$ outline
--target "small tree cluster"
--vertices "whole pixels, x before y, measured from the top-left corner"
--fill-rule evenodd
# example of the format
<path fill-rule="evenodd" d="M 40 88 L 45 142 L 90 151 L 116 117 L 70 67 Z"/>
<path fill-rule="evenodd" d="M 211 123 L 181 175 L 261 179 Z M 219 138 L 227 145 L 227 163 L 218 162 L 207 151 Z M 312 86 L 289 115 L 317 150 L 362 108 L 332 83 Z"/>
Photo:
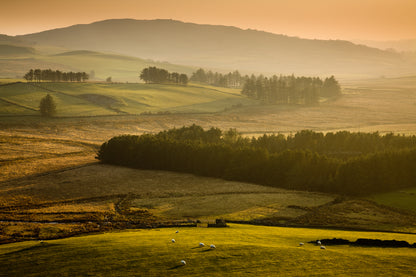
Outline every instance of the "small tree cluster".
<path fill-rule="evenodd" d="M 185 74 L 181 74 L 176 72 L 170 73 L 167 70 L 155 67 L 150 67 L 143 69 L 139 77 L 144 81 L 147 83 L 172 83 L 176 84 L 187 85 L 188 81 L 188 76 Z"/>
<path fill-rule="evenodd" d="M 253 99 L 261 100 L 267 103 L 298 104 L 314 105 L 319 103 L 319 96 L 330 97 L 341 95 L 341 90 L 338 81 L 332 76 L 323 81 L 319 78 L 287 76 L 277 76 L 275 75 L 269 78 L 265 77 L 262 75 L 258 76 L 252 75 L 251 77 L 246 79 L 241 93 Z"/>
<path fill-rule="evenodd" d="M 63 72 L 59 70 L 54 70 L 56 71 L 49 69 L 44 70 L 38 69 L 31 69 L 24 75 L 24 79 L 31 82 L 33 81 L 38 82 L 44 81 L 59 82 L 63 81 L 66 82 L 84 82 L 89 79 L 89 75 L 87 73 L 83 72 Z"/>
<path fill-rule="evenodd" d="M 233 72 L 229 72 L 228 74 L 222 74 L 217 72 L 207 71 L 201 68 L 192 74 L 190 81 L 222 87 L 239 88 L 244 84 L 245 80 L 248 76 L 243 77 L 237 70 Z"/>
<path fill-rule="evenodd" d="M 55 115 L 56 113 L 56 104 L 53 98 L 50 94 L 47 94 L 46 96 L 41 99 L 40 103 L 39 108 L 41 115 L 47 117 L 51 117 Z"/>

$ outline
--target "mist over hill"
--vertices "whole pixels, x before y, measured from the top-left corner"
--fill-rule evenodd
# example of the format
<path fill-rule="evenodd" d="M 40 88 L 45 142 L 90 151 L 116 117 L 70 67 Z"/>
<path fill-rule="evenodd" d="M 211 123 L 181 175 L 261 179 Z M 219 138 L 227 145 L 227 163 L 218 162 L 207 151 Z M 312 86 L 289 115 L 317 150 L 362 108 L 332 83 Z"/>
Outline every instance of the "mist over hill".
<path fill-rule="evenodd" d="M 274 34 L 255 30 L 245 30 L 234 27 L 196 24 L 170 20 L 150 20 L 112 19 L 88 24 L 78 25 L 15 37 L 40 45 L 51 45 L 73 49 L 82 49 L 94 51 L 104 51 L 174 63 L 228 70 L 237 69 L 246 72 L 319 75 L 328 75 L 332 74 L 345 77 L 367 77 L 384 75 L 389 76 L 406 75 L 416 72 L 416 63 L 407 60 L 400 54 L 338 40 L 313 40 Z"/>
<path fill-rule="evenodd" d="M 416 52 L 416 39 L 406 39 L 402 40 L 390 40 L 384 41 L 362 40 L 355 40 L 352 42 L 359 44 L 363 44 L 372 47 L 378 48 L 380 49 L 400 52 L 404 51 L 405 52 Z"/>
<path fill-rule="evenodd" d="M 19 46 L 16 45 L 0 44 L 0 56 L 16 56 L 23 55 L 34 54 L 35 53 L 35 49 L 31 47 Z"/>

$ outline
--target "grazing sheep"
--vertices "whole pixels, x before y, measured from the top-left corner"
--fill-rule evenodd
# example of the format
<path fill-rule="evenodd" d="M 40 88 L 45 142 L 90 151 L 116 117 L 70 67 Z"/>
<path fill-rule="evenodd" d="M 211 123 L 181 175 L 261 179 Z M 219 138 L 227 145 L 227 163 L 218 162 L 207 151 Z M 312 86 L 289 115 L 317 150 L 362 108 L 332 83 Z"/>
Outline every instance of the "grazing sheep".
<path fill-rule="evenodd" d="M 204 243 L 200 242 L 199 245 L 200 247 L 204 247 L 206 245 Z"/>
<path fill-rule="evenodd" d="M 182 265 L 186 265 L 186 261 L 184 260 L 182 260 L 180 261 Z"/>
<path fill-rule="evenodd" d="M 305 243 L 301 242 L 300 241 L 299 246 L 303 246 L 304 244 Z"/>
<path fill-rule="evenodd" d="M 176 242 L 175 239 L 170 240 L 173 242 L 171 243 L 175 243 Z"/>
<path fill-rule="evenodd" d="M 325 250 L 326 248 L 326 247 L 321 245 L 320 248 L 321 249 Z"/>
<path fill-rule="evenodd" d="M 175 233 L 179 233 L 178 229 Z"/>
<path fill-rule="evenodd" d="M 211 249 L 215 249 L 217 247 L 213 244 L 211 244 L 210 247 Z"/>
<path fill-rule="evenodd" d="M 321 241 L 319 239 L 316 243 L 319 245 L 321 245 Z"/>

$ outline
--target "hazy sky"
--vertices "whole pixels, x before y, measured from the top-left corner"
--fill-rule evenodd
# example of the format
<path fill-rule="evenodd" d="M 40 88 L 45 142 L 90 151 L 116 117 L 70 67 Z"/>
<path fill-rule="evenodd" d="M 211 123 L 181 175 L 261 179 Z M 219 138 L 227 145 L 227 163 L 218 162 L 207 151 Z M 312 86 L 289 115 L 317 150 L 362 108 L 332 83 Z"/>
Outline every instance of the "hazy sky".
<path fill-rule="evenodd" d="M 310 38 L 333 39 L 356 39 L 389 40 L 412 38 L 416 38 L 416 0 L 69 0 L 1 0 L 0 19 L 0 34 L 16 35 L 30 33 L 77 24 L 81 24 L 113 18 L 156 19 L 174 19 L 194 23 L 226 25 L 267 31 L 280 34 Z"/>

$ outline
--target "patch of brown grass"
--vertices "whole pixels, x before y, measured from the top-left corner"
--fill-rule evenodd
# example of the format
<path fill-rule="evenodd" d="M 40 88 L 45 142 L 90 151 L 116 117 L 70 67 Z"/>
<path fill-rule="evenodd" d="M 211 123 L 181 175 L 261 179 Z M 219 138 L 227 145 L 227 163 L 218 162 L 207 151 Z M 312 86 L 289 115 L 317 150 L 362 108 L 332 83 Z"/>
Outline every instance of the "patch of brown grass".
<path fill-rule="evenodd" d="M 21 136 L 0 136 L 0 165 L 2 169 L 0 172 L 0 182 L 11 179 L 18 178 L 60 169 L 77 166 L 83 164 L 94 162 L 94 158 L 96 147 L 73 141 L 37 137 Z"/>

